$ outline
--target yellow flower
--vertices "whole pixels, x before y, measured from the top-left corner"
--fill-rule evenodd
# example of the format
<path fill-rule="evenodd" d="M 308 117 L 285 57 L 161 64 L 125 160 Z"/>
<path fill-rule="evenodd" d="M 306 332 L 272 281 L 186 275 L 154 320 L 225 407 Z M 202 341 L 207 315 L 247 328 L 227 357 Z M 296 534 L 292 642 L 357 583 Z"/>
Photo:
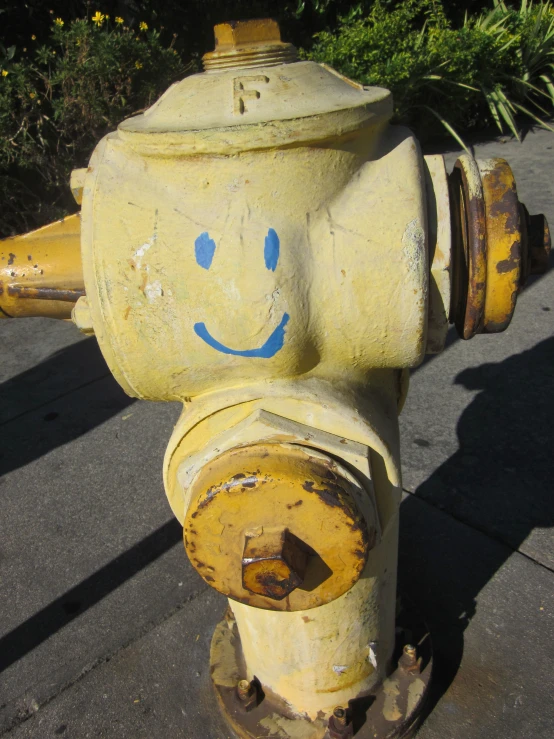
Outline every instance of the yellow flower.
<path fill-rule="evenodd" d="M 137 69 L 141 69 L 143 66 L 141 62 L 137 61 L 135 62 L 135 66 Z"/>
<path fill-rule="evenodd" d="M 148 26 L 147 23 L 143 22 L 140 22 L 139 27 L 139 28 L 141 31 L 145 31 L 148 30 Z"/>
<path fill-rule="evenodd" d="M 33 99 L 36 97 L 36 93 L 32 92 L 30 94 L 30 98 Z"/>
<path fill-rule="evenodd" d="M 3 77 L 6 77 L 8 75 L 8 71 L 3 69 L 1 73 Z"/>
<path fill-rule="evenodd" d="M 101 26 L 105 18 L 104 14 L 98 11 L 97 10 L 94 16 L 93 15 L 91 21 L 97 25 L 97 26 Z"/>
<path fill-rule="evenodd" d="M 124 19 L 121 17 L 116 16 L 115 19 L 115 23 L 119 25 L 123 24 L 124 23 Z"/>
<path fill-rule="evenodd" d="M 54 23 L 59 27 L 63 27 L 64 23 L 64 21 L 60 18 L 59 17 L 55 19 Z"/>
<path fill-rule="evenodd" d="M 31 37 L 32 40 L 36 40 L 36 35 L 33 34 Z"/>

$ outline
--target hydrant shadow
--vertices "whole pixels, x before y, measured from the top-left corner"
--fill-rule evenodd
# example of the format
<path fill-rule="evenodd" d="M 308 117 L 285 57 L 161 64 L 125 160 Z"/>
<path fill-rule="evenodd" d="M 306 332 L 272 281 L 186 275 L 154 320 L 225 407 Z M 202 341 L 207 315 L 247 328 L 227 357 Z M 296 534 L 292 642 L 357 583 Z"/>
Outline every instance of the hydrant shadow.
<path fill-rule="evenodd" d="M 458 424 L 459 449 L 404 501 L 401 507 L 399 590 L 414 600 L 427 618 L 433 638 L 435 654 L 432 690 L 426 711 L 428 715 L 453 681 L 461 664 L 464 647 L 464 632 L 476 612 L 478 595 L 512 554 L 525 543 L 523 550 L 527 556 L 550 568 L 554 567 L 554 550 L 545 546 L 546 535 L 537 530 L 554 526 L 554 497 L 552 493 L 554 462 L 551 448 L 552 420 L 554 416 L 554 338 L 548 338 L 527 351 L 511 356 L 499 363 L 489 363 L 460 372 L 454 381 L 469 389 L 480 391 L 463 413 Z"/>

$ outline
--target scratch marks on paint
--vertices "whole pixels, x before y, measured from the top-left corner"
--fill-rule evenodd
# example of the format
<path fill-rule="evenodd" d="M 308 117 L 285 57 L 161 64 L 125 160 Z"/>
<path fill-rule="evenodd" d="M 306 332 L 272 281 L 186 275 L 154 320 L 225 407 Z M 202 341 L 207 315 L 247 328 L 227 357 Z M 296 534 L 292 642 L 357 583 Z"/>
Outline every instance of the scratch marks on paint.
<path fill-rule="evenodd" d="M 214 338 L 210 333 L 203 322 L 194 324 L 194 331 L 203 341 L 213 348 L 222 353 L 235 356 L 265 358 L 271 358 L 283 347 L 285 335 L 285 328 L 290 316 L 285 312 L 280 323 L 274 330 L 266 341 L 262 346 L 255 349 L 243 350 L 236 350 L 226 346 Z"/>

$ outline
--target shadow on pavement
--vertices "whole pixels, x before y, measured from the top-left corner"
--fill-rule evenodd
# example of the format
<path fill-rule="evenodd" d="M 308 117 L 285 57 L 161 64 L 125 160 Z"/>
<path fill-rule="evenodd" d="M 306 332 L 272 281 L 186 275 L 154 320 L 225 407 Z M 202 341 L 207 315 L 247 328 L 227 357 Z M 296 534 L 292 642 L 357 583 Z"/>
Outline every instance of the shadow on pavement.
<path fill-rule="evenodd" d="M 27 654 L 47 639 L 119 587 L 172 548 L 182 540 L 182 527 L 174 518 L 147 536 L 42 609 L 0 639 L 0 673 Z"/>
<path fill-rule="evenodd" d="M 111 375 L 100 352 L 96 339 L 92 337 L 71 345 L 57 352 L 34 367 L 0 384 L 0 424 L 2 440 L 0 447 L 0 476 L 20 468 L 56 448 L 72 441 L 119 413 L 135 401 L 124 394 Z"/>
<path fill-rule="evenodd" d="M 459 526 L 457 539 L 452 540 L 452 526 L 448 532 L 440 530 L 445 518 L 410 495 L 401 505 L 400 563 L 399 578 L 401 589 L 418 605 L 429 621 L 436 653 L 432 698 L 428 707 L 429 712 L 451 684 L 460 666 L 464 645 L 464 631 L 475 613 L 477 595 L 535 529 L 554 526 L 552 419 L 554 415 L 554 338 L 548 338 L 527 351 L 509 357 L 503 361 L 463 370 L 454 381 L 469 389 L 481 391 L 462 414 L 458 423 L 459 449 L 416 490 L 415 495 L 468 524 L 472 529 Z M 541 551 L 536 557 L 544 563 L 549 553 Z M 491 542 L 490 535 L 508 547 Z M 474 529 L 484 532 L 488 538 L 475 533 Z M 554 565 L 551 551 L 548 566 Z"/>

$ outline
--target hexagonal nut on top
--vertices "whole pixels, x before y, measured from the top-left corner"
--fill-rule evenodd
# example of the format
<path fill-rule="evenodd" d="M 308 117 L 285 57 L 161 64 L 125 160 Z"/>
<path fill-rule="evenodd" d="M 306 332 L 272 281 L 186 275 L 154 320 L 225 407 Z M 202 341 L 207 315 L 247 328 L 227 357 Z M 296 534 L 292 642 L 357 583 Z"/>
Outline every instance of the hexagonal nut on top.
<path fill-rule="evenodd" d="M 246 535 L 242 561 L 242 586 L 251 593 L 260 595 L 277 600 L 281 600 L 302 584 L 305 577 L 309 553 L 302 541 L 295 537 L 288 529 L 263 530 Z"/>
<path fill-rule="evenodd" d="M 215 46 L 215 51 L 206 53 L 203 57 L 203 64 L 206 71 L 223 71 L 230 68 L 249 68 L 261 66 L 274 66 L 298 61 L 297 51 L 293 45 L 281 41 L 280 29 L 276 21 L 272 19 L 255 19 L 243 21 L 230 21 L 214 26 Z"/>

